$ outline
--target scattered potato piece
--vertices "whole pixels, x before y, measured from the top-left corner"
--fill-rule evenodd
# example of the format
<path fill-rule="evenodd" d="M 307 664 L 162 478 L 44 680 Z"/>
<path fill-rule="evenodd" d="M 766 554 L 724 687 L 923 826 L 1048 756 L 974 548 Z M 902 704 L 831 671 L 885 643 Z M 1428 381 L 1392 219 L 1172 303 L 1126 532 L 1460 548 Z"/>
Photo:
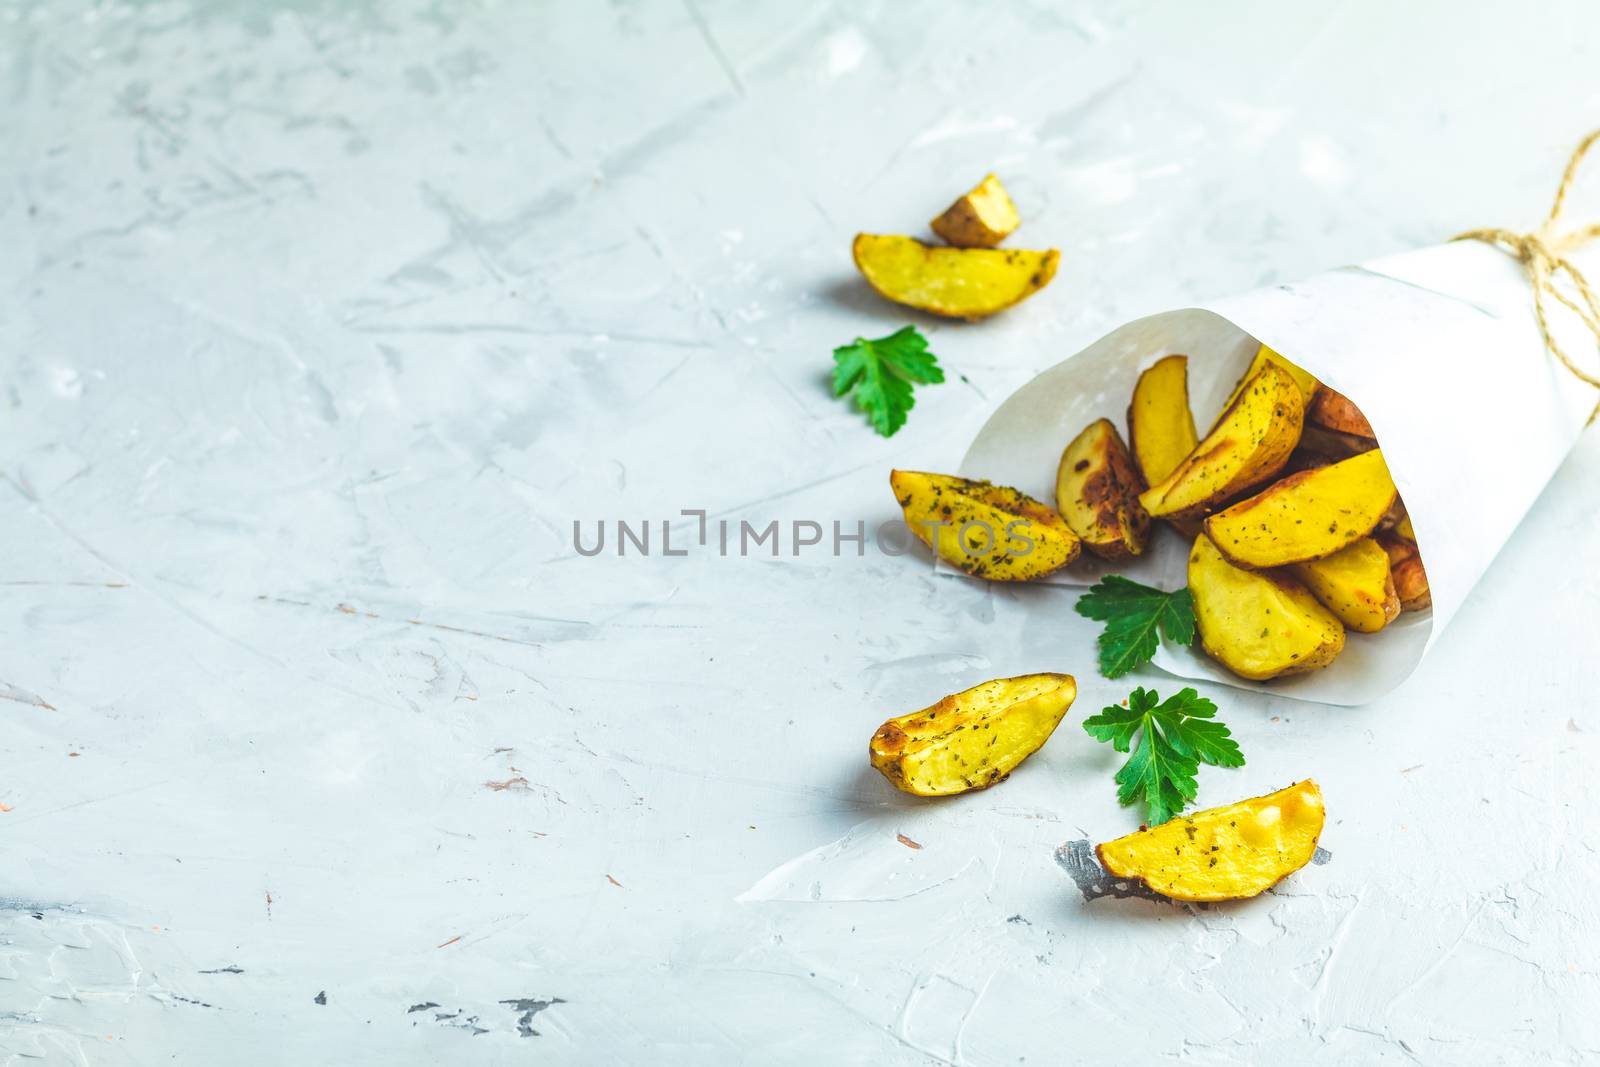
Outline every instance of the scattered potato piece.
<path fill-rule="evenodd" d="M 1109 420 L 1101 419 L 1089 425 L 1064 450 L 1058 466 L 1056 486 L 1058 512 L 1090 551 L 1108 560 L 1122 560 L 1143 554 L 1150 521 L 1137 499 L 1143 485 L 1117 429 Z"/>
<path fill-rule="evenodd" d="M 949 475 L 895 470 L 891 472 L 891 486 L 912 532 L 941 558 L 972 575 L 998 581 L 1023 581 L 1047 575 L 1078 558 L 1082 542 L 1053 509 L 1015 489 Z"/>
<path fill-rule="evenodd" d="M 1217 417 L 1218 425 L 1249 382 L 1265 366 L 1269 364 L 1277 366 L 1289 373 L 1302 393 L 1303 407 L 1309 408 L 1321 385 L 1315 377 L 1263 344 L 1223 405 L 1222 414 Z"/>
<path fill-rule="evenodd" d="M 857 266 L 872 288 L 889 300 L 943 316 L 970 319 L 986 317 L 1014 305 L 1048 284 L 1056 272 L 1060 254 L 1056 250 L 1040 251 L 933 247 L 906 236 L 858 234 L 852 252 Z"/>
<path fill-rule="evenodd" d="M 1300 582 L 1280 572 L 1253 572 L 1234 567 L 1217 550 L 1215 545 L 1203 534 L 1196 538 L 1188 563 L 1188 582 L 1202 647 L 1214 659 L 1243 678 L 1261 680 L 1315 670 L 1332 662 L 1344 647 L 1345 631 L 1339 619 L 1322 606 Z"/>
<path fill-rule="evenodd" d="M 1391 573 L 1388 555 L 1378 543 L 1370 538 L 1364 538 L 1327 557 L 1295 564 L 1291 570 L 1312 592 L 1322 604 L 1335 614 L 1350 629 L 1365 633 L 1377 632 L 1399 615 L 1401 606 Z"/>
<path fill-rule="evenodd" d="M 1368 438 L 1376 437 L 1370 424 L 1357 405 L 1343 394 L 1323 385 L 1316 393 L 1308 408 L 1306 418 L 1308 423 L 1336 432 Z"/>
<path fill-rule="evenodd" d="M 1141 495 L 1140 502 L 1151 516 L 1180 519 L 1198 518 L 1212 507 L 1272 477 L 1284 466 L 1298 441 L 1303 419 L 1303 395 L 1288 372 L 1268 361 L 1237 396 L 1215 428 L 1167 478 Z"/>
<path fill-rule="evenodd" d="M 967 248 L 975 247 L 992 248 L 1017 229 L 1021 220 L 1009 195 L 995 175 L 989 173 L 981 183 L 956 201 L 930 224 L 934 232 L 952 246 Z"/>
<path fill-rule="evenodd" d="M 1387 553 L 1396 590 L 1403 611 L 1414 611 L 1425 610 L 1431 607 L 1431 592 L 1419 550 L 1415 543 L 1396 537 L 1382 537 L 1379 542 Z"/>
<path fill-rule="evenodd" d="M 1042 673 L 989 681 L 945 698 L 926 709 L 888 720 L 874 734 L 869 747 L 871 764 L 900 790 L 920 796 L 945 796 L 988 787 L 1002 780 L 1048 739 L 1076 698 L 1075 678 L 1068 674 Z"/>
<path fill-rule="evenodd" d="M 1130 446 L 1146 485 L 1155 485 L 1165 480 L 1194 449 L 1197 442 L 1196 429 L 1188 400 L 1187 381 L 1187 356 L 1170 354 L 1142 372 L 1136 384 L 1127 414 Z"/>
<path fill-rule="evenodd" d="M 1258 895 L 1312 861 L 1326 816 L 1319 785 L 1308 779 L 1277 792 L 1229 805 L 1184 815 L 1097 846 L 1098 859 L 1113 876 L 1140 880 L 1150 889 L 1175 900 L 1193 902 L 1247 899 Z"/>
<path fill-rule="evenodd" d="M 1379 449 L 1323 467 L 1302 471 L 1276 482 L 1259 493 L 1206 519 L 1206 534 L 1226 558 L 1235 565 L 1250 568 L 1271 568 L 1327 556 L 1370 534 L 1394 502 L 1397 492 Z"/>

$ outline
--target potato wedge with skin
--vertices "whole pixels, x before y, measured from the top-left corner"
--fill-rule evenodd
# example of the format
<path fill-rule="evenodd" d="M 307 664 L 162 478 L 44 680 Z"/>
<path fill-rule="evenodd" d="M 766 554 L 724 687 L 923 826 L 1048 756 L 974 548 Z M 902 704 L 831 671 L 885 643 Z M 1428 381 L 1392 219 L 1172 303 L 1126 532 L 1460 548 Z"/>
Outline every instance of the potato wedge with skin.
<path fill-rule="evenodd" d="M 1292 377 L 1302 393 L 1303 407 L 1308 409 L 1320 387 L 1318 380 L 1308 372 L 1286 359 L 1278 353 L 1262 344 L 1224 404 L 1221 414 L 1213 425 L 1213 431 L 1250 381 L 1266 365 L 1274 365 L 1285 371 Z"/>
<path fill-rule="evenodd" d="M 1068 445 L 1059 461 L 1056 485 L 1058 512 L 1091 552 L 1107 560 L 1123 560 L 1143 554 L 1151 520 L 1137 501 L 1144 486 L 1117 429 L 1108 419 L 1094 421 Z"/>
<path fill-rule="evenodd" d="M 1404 514 L 1394 528 L 1394 533 L 1398 536 L 1414 544 L 1416 543 L 1416 537 L 1409 514 Z"/>
<path fill-rule="evenodd" d="M 1252 572 L 1232 566 L 1203 533 L 1195 541 L 1188 562 L 1187 578 L 1202 647 L 1207 654 L 1237 675 L 1254 681 L 1311 671 L 1330 664 L 1345 647 L 1345 627 L 1302 583 L 1282 572 Z"/>
<path fill-rule="evenodd" d="M 1303 418 L 1303 395 L 1288 372 L 1269 361 L 1240 393 L 1219 422 L 1168 477 L 1142 494 L 1139 501 L 1151 516 L 1179 520 L 1200 518 L 1212 507 L 1274 476 L 1284 465 L 1298 442 Z"/>
<path fill-rule="evenodd" d="M 1348 397 L 1324 385 L 1317 391 L 1308 408 L 1306 418 L 1307 422 L 1333 432 L 1373 439 L 1377 436 L 1363 413 Z"/>
<path fill-rule="evenodd" d="M 1303 471 L 1277 481 L 1260 492 L 1209 517 L 1204 525 L 1207 535 L 1226 558 L 1237 566 L 1260 569 L 1278 567 L 1328 556 L 1371 534 L 1396 500 L 1397 491 L 1379 449 L 1326 466 Z"/>
<path fill-rule="evenodd" d="M 1364 538 L 1329 556 L 1292 565 L 1292 573 L 1310 589 L 1314 596 L 1350 629 L 1365 633 L 1375 633 L 1399 616 L 1401 605 L 1390 569 L 1389 557 L 1383 548 L 1371 538 Z"/>
<path fill-rule="evenodd" d="M 988 681 L 959 693 L 947 696 L 930 707 L 886 721 L 874 734 L 869 747 L 870 763 L 898 788 L 919 796 L 947 796 L 987 787 L 1000 781 L 1046 742 L 1076 698 L 1075 678 L 1068 674 L 1042 673 Z"/>
<path fill-rule="evenodd" d="M 1375 438 L 1349 434 L 1306 423 L 1302 431 L 1301 444 L 1303 448 L 1322 453 L 1336 459 L 1340 459 L 1366 452 L 1379 446 Z"/>
<path fill-rule="evenodd" d="M 888 300 L 951 318 L 978 319 L 994 314 L 1023 300 L 1049 283 L 1056 271 L 1060 256 L 1056 250 L 1040 251 L 933 247 L 906 236 L 858 234 L 852 250 L 856 265 L 871 286 Z"/>
<path fill-rule="evenodd" d="M 1130 449 L 1147 486 L 1157 484 L 1166 479 L 1194 449 L 1197 442 L 1196 430 L 1188 399 L 1187 382 L 1187 356 L 1172 355 L 1163 358 L 1142 372 L 1136 384 L 1127 414 Z"/>
<path fill-rule="evenodd" d="M 1431 609 L 1431 593 L 1427 577 L 1417 545 L 1402 538 L 1385 536 L 1378 541 L 1388 555 L 1393 579 L 1402 611 L 1417 611 Z"/>
<path fill-rule="evenodd" d="M 1097 846 L 1096 853 L 1104 867 L 1115 877 L 1140 880 L 1152 891 L 1178 901 L 1205 902 L 1246 899 L 1260 894 L 1312 861 L 1326 818 L 1320 787 L 1309 778 L 1280 791 L 1225 806 L 1197 811 Z"/>
<path fill-rule="evenodd" d="M 949 475 L 893 470 L 889 481 L 911 531 L 941 558 L 974 576 L 1001 581 L 1027 581 L 1053 572 L 1077 559 L 1082 542 L 1055 510 L 1015 489 Z"/>
<path fill-rule="evenodd" d="M 1000 244 L 1004 238 L 1017 229 L 1021 220 L 1009 195 L 995 175 L 989 174 L 975 187 L 956 201 L 944 212 L 930 223 L 932 230 L 950 245 L 965 248 L 979 247 L 992 248 Z"/>

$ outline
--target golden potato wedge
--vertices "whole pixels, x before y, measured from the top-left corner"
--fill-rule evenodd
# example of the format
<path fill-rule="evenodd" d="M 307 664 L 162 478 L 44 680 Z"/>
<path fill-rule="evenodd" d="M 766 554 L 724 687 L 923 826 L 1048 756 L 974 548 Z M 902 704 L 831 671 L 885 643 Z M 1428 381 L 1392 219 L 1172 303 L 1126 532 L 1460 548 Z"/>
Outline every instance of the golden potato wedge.
<path fill-rule="evenodd" d="M 869 749 L 871 764 L 900 790 L 920 796 L 947 796 L 987 787 L 1000 781 L 1046 742 L 1076 698 L 1075 678 L 1068 674 L 1042 673 L 988 681 L 945 698 L 927 708 L 886 721 L 873 735 Z"/>
<path fill-rule="evenodd" d="M 1136 384 L 1127 414 L 1129 444 L 1146 485 L 1155 485 L 1166 479 L 1194 449 L 1197 442 L 1196 430 L 1188 399 L 1187 382 L 1187 356 L 1170 354 L 1142 372 Z"/>
<path fill-rule="evenodd" d="M 1396 535 L 1414 544 L 1417 541 L 1409 514 L 1404 514 L 1396 525 L 1394 531 Z"/>
<path fill-rule="evenodd" d="M 1325 454 L 1335 459 L 1340 459 L 1372 450 L 1378 446 L 1376 439 L 1332 430 L 1308 423 L 1303 427 L 1301 441 L 1302 447 Z"/>
<path fill-rule="evenodd" d="M 1117 429 L 1109 420 L 1099 419 L 1079 434 L 1064 450 L 1058 465 L 1056 487 L 1058 512 L 1088 550 L 1105 559 L 1122 560 L 1143 554 L 1150 521 L 1137 499 L 1144 486 Z"/>
<path fill-rule="evenodd" d="M 1056 250 L 1040 251 L 932 247 L 910 237 L 861 234 L 854 240 L 853 253 L 856 265 L 871 286 L 888 300 L 943 316 L 968 319 L 984 318 L 1014 305 L 1048 284 L 1056 272 L 1060 254 Z"/>
<path fill-rule="evenodd" d="M 1214 430 L 1254 376 L 1266 365 L 1275 365 L 1288 373 L 1294 380 L 1301 392 L 1303 401 L 1302 407 L 1308 409 L 1320 387 L 1318 380 L 1312 375 L 1263 344 L 1259 348 L 1251 363 L 1230 394 L 1212 428 Z"/>
<path fill-rule="evenodd" d="M 1395 501 L 1397 493 L 1380 450 L 1375 449 L 1327 466 L 1303 471 L 1281 479 L 1255 495 L 1209 517 L 1205 523 L 1206 534 L 1227 559 L 1238 567 L 1272 568 L 1327 556 L 1371 534 Z"/>
<path fill-rule="evenodd" d="M 1359 408 L 1346 396 L 1324 385 L 1317 391 L 1308 408 L 1306 418 L 1307 423 L 1338 433 L 1374 439 L 1376 436 L 1369 422 Z"/>
<path fill-rule="evenodd" d="M 1272 477 L 1284 466 L 1298 441 L 1303 420 L 1304 396 L 1288 372 L 1268 361 L 1238 396 L 1215 428 L 1165 479 L 1142 494 L 1139 501 L 1151 516 L 1181 520 L 1198 518 L 1216 505 Z"/>
<path fill-rule="evenodd" d="M 1364 538 L 1329 556 L 1292 565 L 1292 573 L 1310 589 L 1320 602 L 1340 619 L 1348 629 L 1366 633 L 1377 632 L 1399 615 L 1401 606 L 1390 569 L 1389 557 L 1383 548 L 1371 538 Z"/>
<path fill-rule="evenodd" d="M 1199 902 L 1247 899 L 1263 892 L 1312 861 L 1326 815 L 1319 786 L 1309 778 L 1275 793 L 1182 816 L 1097 846 L 1096 853 L 1107 871 L 1119 878 L 1136 879 L 1155 892 L 1177 901 Z"/>
<path fill-rule="evenodd" d="M 1330 664 L 1345 647 L 1345 627 L 1300 582 L 1282 572 L 1252 572 L 1232 566 L 1203 533 L 1197 537 L 1189 557 L 1187 575 L 1201 644 L 1207 654 L 1237 675 L 1256 681 L 1311 671 Z"/>
<path fill-rule="evenodd" d="M 1384 536 L 1378 541 L 1388 555 L 1395 588 L 1403 611 L 1419 611 L 1431 608 L 1431 592 L 1419 550 L 1415 543 L 1398 537 Z"/>
<path fill-rule="evenodd" d="M 949 475 L 892 470 L 890 484 L 912 532 L 941 558 L 974 576 L 1001 581 L 1027 581 L 1053 572 L 1075 560 L 1081 551 L 1080 539 L 1053 509 L 1015 489 Z"/>
<path fill-rule="evenodd" d="M 1004 238 L 1017 229 L 1021 220 L 1009 195 L 995 175 L 989 173 L 982 182 L 956 201 L 943 213 L 930 222 L 931 229 L 950 245 L 965 248 L 992 248 L 1000 244 Z"/>

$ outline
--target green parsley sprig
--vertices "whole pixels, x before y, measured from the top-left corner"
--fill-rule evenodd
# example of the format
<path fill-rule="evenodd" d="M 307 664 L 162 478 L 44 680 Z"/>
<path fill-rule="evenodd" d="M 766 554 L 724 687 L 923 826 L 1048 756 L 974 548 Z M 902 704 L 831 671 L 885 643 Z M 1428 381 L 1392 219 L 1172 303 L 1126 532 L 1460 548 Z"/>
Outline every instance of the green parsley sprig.
<path fill-rule="evenodd" d="M 1153 658 L 1158 645 L 1158 633 L 1177 644 L 1187 646 L 1193 643 L 1195 628 L 1193 601 L 1187 588 L 1167 592 L 1137 583 L 1118 575 L 1105 577 L 1077 600 L 1074 608 L 1080 615 L 1106 623 L 1098 641 L 1100 671 L 1108 678 L 1118 678 Z"/>
<path fill-rule="evenodd" d="M 928 350 L 928 342 L 915 327 L 909 325 L 889 335 L 872 341 L 858 337 L 853 343 L 834 349 L 833 391 L 836 397 L 851 395 L 879 435 L 890 437 L 902 427 L 913 404 L 913 384 L 935 384 L 944 382 L 944 374 L 934 354 Z"/>
<path fill-rule="evenodd" d="M 1240 767 L 1246 762 L 1228 727 L 1215 719 L 1216 705 L 1188 687 L 1161 703 L 1157 692 L 1139 687 L 1130 694 L 1126 706 L 1112 705 L 1083 721 L 1083 729 L 1098 741 L 1110 741 L 1117 752 L 1132 753 L 1115 776 L 1119 802 L 1125 806 L 1143 801 L 1147 811 L 1146 823 L 1153 826 L 1169 820 L 1195 799 L 1197 788 L 1196 774 L 1200 763 L 1221 767 Z"/>

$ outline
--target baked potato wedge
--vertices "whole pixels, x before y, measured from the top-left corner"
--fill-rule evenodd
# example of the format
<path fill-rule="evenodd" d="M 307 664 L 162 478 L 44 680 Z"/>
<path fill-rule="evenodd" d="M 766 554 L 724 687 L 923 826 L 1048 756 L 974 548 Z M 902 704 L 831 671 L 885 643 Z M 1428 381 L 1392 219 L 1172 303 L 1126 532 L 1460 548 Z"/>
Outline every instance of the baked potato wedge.
<path fill-rule="evenodd" d="M 1203 533 L 1195 541 L 1188 560 L 1187 578 L 1201 644 L 1207 654 L 1237 675 L 1252 681 L 1312 671 L 1330 664 L 1345 647 L 1345 627 L 1304 585 L 1284 572 L 1254 572 L 1234 567 Z"/>
<path fill-rule="evenodd" d="M 1398 536 L 1413 544 L 1416 544 L 1416 537 L 1409 514 L 1404 514 L 1394 528 L 1394 533 Z"/>
<path fill-rule="evenodd" d="M 1238 566 L 1257 569 L 1277 567 L 1328 556 L 1371 534 L 1396 500 L 1397 491 L 1379 449 L 1374 450 L 1322 467 L 1302 471 L 1281 479 L 1255 495 L 1209 517 L 1205 523 L 1206 534 L 1229 561 Z"/>
<path fill-rule="evenodd" d="M 858 234 L 853 245 L 854 262 L 867 281 L 884 298 L 941 316 L 978 320 L 1010 307 L 1047 285 L 1056 272 L 1060 254 L 1057 250 L 1039 251 L 934 247 L 907 236 Z"/>
<path fill-rule="evenodd" d="M 986 788 L 1000 781 L 1046 742 L 1076 698 L 1075 678 L 1068 674 L 1042 673 L 988 681 L 957 694 L 947 696 L 930 707 L 886 721 L 872 736 L 869 748 L 870 763 L 900 790 L 920 796 L 945 796 Z"/>
<path fill-rule="evenodd" d="M 1387 554 L 1394 583 L 1402 611 L 1414 611 L 1425 610 L 1431 607 L 1431 592 L 1419 550 L 1415 543 L 1399 537 L 1384 536 L 1378 541 Z"/>
<path fill-rule="evenodd" d="M 989 174 L 979 184 L 956 201 L 930 224 L 933 231 L 950 245 L 965 248 L 994 248 L 1019 227 L 1021 220 L 1009 195 L 995 175 Z"/>
<path fill-rule="evenodd" d="M 1144 485 L 1115 426 L 1105 418 L 1092 423 L 1067 446 L 1059 461 L 1056 486 L 1058 512 L 1088 550 L 1108 560 L 1122 560 L 1143 554 L 1150 521 L 1137 499 Z"/>
<path fill-rule="evenodd" d="M 1055 510 L 1015 489 L 950 475 L 894 470 L 889 481 L 911 531 L 942 559 L 974 576 L 1001 581 L 1026 581 L 1054 572 L 1079 557 L 1082 542 Z"/>
<path fill-rule="evenodd" d="M 1318 380 L 1312 375 L 1263 344 L 1225 402 L 1222 411 L 1213 427 L 1220 423 L 1247 385 L 1264 366 L 1273 365 L 1285 371 L 1292 377 L 1302 394 L 1304 408 L 1309 408 L 1320 387 Z"/>
<path fill-rule="evenodd" d="M 1326 818 L 1320 787 L 1309 778 L 1280 791 L 1225 806 L 1198 811 L 1096 846 L 1096 854 L 1107 871 L 1116 877 L 1138 880 L 1155 892 L 1181 902 L 1210 902 L 1246 899 L 1260 894 L 1312 861 Z"/>
<path fill-rule="evenodd" d="M 1327 557 L 1294 564 L 1291 571 L 1327 609 L 1334 613 L 1350 630 L 1366 633 L 1377 632 L 1400 615 L 1401 605 L 1391 573 L 1388 553 L 1372 538 L 1364 538 Z"/>
<path fill-rule="evenodd" d="M 1338 433 L 1373 439 L 1377 436 L 1363 413 L 1348 397 L 1324 385 L 1317 390 L 1307 409 L 1307 423 Z"/>
<path fill-rule="evenodd" d="M 1194 449 L 1197 442 L 1196 430 L 1188 399 L 1187 380 L 1187 356 L 1170 354 L 1142 372 L 1135 386 L 1127 414 L 1129 444 L 1137 465 L 1146 485 L 1155 485 L 1167 478 Z"/>
<path fill-rule="evenodd" d="M 1303 420 L 1304 398 L 1288 371 L 1268 361 L 1237 396 L 1217 425 L 1166 478 L 1141 494 L 1140 503 L 1151 516 L 1180 520 L 1197 518 L 1224 501 L 1272 477 L 1284 466 L 1298 441 Z"/>
<path fill-rule="evenodd" d="M 1307 423 L 1303 428 L 1301 442 L 1303 448 L 1324 454 L 1334 459 L 1341 459 L 1372 450 L 1379 446 L 1375 438 L 1346 433 Z"/>

